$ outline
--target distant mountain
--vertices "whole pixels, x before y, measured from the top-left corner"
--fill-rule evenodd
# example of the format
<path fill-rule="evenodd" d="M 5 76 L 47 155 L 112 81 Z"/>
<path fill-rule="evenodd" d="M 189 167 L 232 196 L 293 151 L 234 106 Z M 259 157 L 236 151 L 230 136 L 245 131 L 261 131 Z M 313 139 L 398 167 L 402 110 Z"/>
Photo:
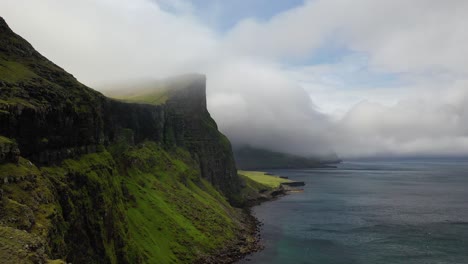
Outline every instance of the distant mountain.
<path fill-rule="evenodd" d="M 263 169 L 301 168 L 307 168 L 328 167 L 332 164 L 340 163 L 341 161 L 336 155 L 332 155 L 324 157 L 305 157 L 284 153 L 272 151 L 266 149 L 256 148 L 249 146 L 244 146 L 234 149 L 234 154 L 236 161 L 237 167 L 244 170 Z"/>

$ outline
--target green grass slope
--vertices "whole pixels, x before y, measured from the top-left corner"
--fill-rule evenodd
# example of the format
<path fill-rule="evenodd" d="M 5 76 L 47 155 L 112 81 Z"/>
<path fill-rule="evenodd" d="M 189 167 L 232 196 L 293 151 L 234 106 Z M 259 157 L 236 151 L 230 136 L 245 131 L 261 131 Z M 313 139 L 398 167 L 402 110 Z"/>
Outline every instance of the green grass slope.
<path fill-rule="evenodd" d="M 0 248 L 0 259 L 12 258 L 21 263 L 34 263 L 34 258 L 44 261 L 52 259 L 62 259 L 74 263 L 190 263 L 205 257 L 234 242 L 243 227 L 242 220 L 244 216 L 240 209 L 233 208 L 213 186 L 201 177 L 196 164 L 185 150 L 180 149 L 166 150 L 156 143 L 148 141 L 137 146 L 115 145 L 98 153 L 85 155 L 75 160 L 66 160 L 59 166 L 38 168 L 22 157 L 18 165 L 9 163 L 0 165 L 0 177 L 2 193 L 0 205 L 3 209 L 0 213 L 0 241 L 10 236 L 17 238 L 17 233 L 25 237 Z M 23 243 L 40 245 L 26 249 Z M 80 244 L 67 243 L 80 240 Z"/>
<path fill-rule="evenodd" d="M 139 148 L 127 150 L 122 158 L 136 164 L 126 169 L 124 182 L 131 196 L 129 206 L 127 210 L 129 222 L 129 230 L 134 238 L 135 243 L 149 263 L 191 263 L 196 259 L 213 252 L 235 237 L 240 224 L 233 222 L 240 218 L 240 212 L 229 205 L 224 197 L 218 192 L 205 180 L 201 178 L 188 153 L 180 149 L 172 153 L 165 152 L 156 144 L 148 142 Z"/>

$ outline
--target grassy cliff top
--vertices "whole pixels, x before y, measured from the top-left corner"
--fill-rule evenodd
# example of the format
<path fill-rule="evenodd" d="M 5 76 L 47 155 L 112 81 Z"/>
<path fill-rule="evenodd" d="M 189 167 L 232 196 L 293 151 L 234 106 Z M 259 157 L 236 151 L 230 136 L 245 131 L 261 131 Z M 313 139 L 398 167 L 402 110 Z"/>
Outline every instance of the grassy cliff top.
<path fill-rule="evenodd" d="M 160 80 L 129 82 L 123 84 L 107 85 L 103 86 L 102 89 L 105 95 L 112 98 L 126 102 L 137 103 L 144 103 L 154 105 L 160 105 L 165 103 L 174 93 L 174 92 L 190 88 L 190 86 L 199 81 L 204 81 L 206 77 L 200 74 L 187 74 Z"/>

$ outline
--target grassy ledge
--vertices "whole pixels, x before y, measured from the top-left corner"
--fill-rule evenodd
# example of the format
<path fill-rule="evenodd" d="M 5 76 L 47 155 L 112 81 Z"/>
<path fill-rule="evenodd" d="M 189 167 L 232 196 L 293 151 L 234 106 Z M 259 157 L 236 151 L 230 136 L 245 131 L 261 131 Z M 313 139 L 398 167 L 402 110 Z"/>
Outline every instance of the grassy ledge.
<path fill-rule="evenodd" d="M 268 187 L 271 188 L 279 188 L 281 184 L 287 182 L 291 182 L 291 180 L 281 178 L 278 176 L 272 175 L 268 175 L 264 172 L 256 171 L 247 171 L 239 170 L 238 173 L 239 174 L 244 176 L 251 180 Z"/>

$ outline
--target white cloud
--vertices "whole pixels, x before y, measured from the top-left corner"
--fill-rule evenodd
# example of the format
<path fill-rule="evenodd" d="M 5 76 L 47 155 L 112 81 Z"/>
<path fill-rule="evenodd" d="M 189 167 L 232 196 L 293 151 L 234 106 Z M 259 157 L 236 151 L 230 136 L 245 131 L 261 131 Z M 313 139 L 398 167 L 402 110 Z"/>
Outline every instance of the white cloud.
<path fill-rule="evenodd" d="M 354 107 L 338 122 L 333 130 L 338 141 L 335 145 L 337 151 L 346 156 L 375 155 L 450 155 L 461 155 L 467 153 L 468 133 L 468 81 L 456 83 L 444 91 L 427 89 L 425 95 L 415 95 L 392 106 L 384 106 L 375 103 L 363 102 Z"/>
<path fill-rule="evenodd" d="M 96 1 L 92 0 L 74 1 L 50 0 L 41 1 L 20 0 L 16 1 L 1 1 L 0 6 L 6 19 L 17 32 L 29 40 L 44 55 L 74 74 L 82 81 L 90 85 L 94 85 L 104 81 L 170 75 L 176 72 L 193 71 L 211 55 L 217 41 L 213 32 L 209 29 L 202 26 L 193 17 L 187 16 L 179 17 L 160 9 L 154 2 L 143 0 L 117 0 L 113 1 L 107 0 Z"/>
<path fill-rule="evenodd" d="M 218 87 L 211 91 L 209 96 L 210 110 L 222 129 L 235 144 L 248 144 L 261 147 L 269 146 L 284 151 L 305 154 L 320 152 L 330 152 L 330 145 L 325 136 L 328 126 L 327 117 L 315 111 L 307 93 L 288 78 L 277 65 L 244 59 L 218 64 L 216 68 L 211 70 L 208 79 L 208 87 Z"/>
<path fill-rule="evenodd" d="M 233 31 L 228 34 L 227 40 L 233 47 L 254 55 L 283 57 L 298 56 L 307 56 L 327 40 L 341 41 L 354 50 L 368 53 L 374 66 L 397 72 L 422 71 L 437 69 L 468 73 L 466 62 L 468 58 L 468 48 L 465 44 L 468 40 L 468 33 L 465 28 L 467 22 L 466 11 L 468 7 L 468 2 L 463 0 L 444 1 L 434 0 L 416 0 L 412 1 L 402 0 L 316 0 L 307 2 L 302 6 L 282 13 L 265 22 L 258 22 L 252 19 L 243 21 Z"/>
<path fill-rule="evenodd" d="M 1 14 L 15 31 L 27 39 L 43 54 L 72 73 L 85 83 L 94 86 L 104 83 L 141 78 L 158 78 L 186 72 L 202 72 L 208 74 L 208 97 L 210 110 L 224 132 L 235 142 L 269 147 L 278 150 L 306 154 L 329 151 L 331 147 L 344 157 L 379 155 L 468 154 L 468 98 L 468 45 L 468 33 L 464 28 L 468 21 L 464 11 L 468 9 L 468 1 L 413 0 L 323 0 L 307 1 L 301 6 L 283 12 L 266 21 L 258 21 L 253 18 L 242 20 L 229 32 L 220 33 L 201 23 L 189 1 L 143 0 L 84 0 L 80 1 L 60 0 L 16 0 L 0 2 Z M 334 63 L 317 65 L 289 65 L 286 61 L 306 58 L 330 42 L 338 43 L 354 53 Z M 378 81 L 381 75 L 394 75 L 399 81 L 382 84 Z"/>

